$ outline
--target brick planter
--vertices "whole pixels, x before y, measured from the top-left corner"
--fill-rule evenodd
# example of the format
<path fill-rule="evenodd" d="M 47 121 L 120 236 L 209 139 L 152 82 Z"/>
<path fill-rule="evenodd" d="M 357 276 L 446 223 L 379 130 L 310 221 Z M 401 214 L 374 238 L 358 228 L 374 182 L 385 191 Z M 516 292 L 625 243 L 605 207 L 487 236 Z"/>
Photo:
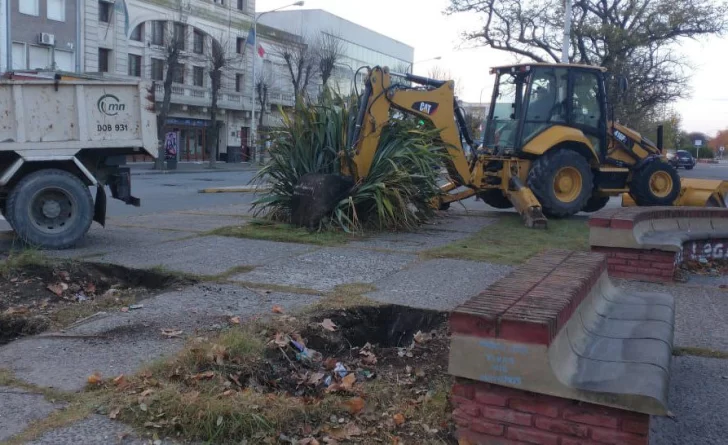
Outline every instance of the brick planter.
<path fill-rule="evenodd" d="M 490 444 L 512 444 L 577 445 L 598 444 L 647 445 L 650 420 L 649 415 L 551 396 L 462 379 L 458 379 L 452 390 L 453 419 L 458 426 L 457 437 L 463 444 L 481 445 Z"/>
<path fill-rule="evenodd" d="M 656 250 L 644 250 L 621 248 L 602 247 L 594 246 L 591 251 L 602 253 L 607 257 L 608 270 L 611 277 L 641 280 L 656 282 L 667 282 L 672 281 L 676 269 L 679 265 L 678 256 L 676 253 Z"/>

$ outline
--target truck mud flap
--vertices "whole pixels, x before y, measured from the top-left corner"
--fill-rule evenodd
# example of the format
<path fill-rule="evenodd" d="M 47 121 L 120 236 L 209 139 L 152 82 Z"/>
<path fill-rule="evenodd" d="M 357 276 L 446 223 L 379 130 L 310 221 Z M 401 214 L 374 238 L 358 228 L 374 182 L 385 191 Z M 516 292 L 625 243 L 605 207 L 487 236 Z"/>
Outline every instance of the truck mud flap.
<path fill-rule="evenodd" d="M 119 168 L 117 172 L 109 176 L 108 184 L 113 198 L 120 200 L 128 204 L 136 207 L 140 207 L 140 199 L 132 196 L 131 193 L 131 178 L 130 169 L 128 168 Z"/>
<path fill-rule="evenodd" d="M 94 206 L 94 215 L 93 220 L 99 223 L 101 226 L 105 227 L 105 221 L 107 205 L 107 198 L 105 190 L 103 185 L 99 184 L 96 191 L 96 196 Z"/>

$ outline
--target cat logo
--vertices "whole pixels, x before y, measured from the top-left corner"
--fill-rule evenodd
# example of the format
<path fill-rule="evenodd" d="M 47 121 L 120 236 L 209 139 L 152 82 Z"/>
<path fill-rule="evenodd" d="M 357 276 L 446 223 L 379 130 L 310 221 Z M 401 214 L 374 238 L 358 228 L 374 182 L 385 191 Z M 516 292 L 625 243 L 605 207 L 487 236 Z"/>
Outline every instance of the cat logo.
<path fill-rule="evenodd" d="M 438 108 L 439 104 L 434 102 L 420 101 L 422 102 L 416 102 L 412 105 L 412 109 L 421 113 L 423 113 L 431 116 L 431 115 L 435 114 Z"/>

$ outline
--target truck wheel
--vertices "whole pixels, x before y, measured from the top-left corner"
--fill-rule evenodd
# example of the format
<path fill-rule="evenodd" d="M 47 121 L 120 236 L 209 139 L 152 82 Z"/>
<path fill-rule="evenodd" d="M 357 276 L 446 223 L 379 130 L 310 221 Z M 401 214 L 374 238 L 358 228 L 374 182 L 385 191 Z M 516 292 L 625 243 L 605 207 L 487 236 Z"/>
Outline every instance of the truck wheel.
<path fill-rule="evenodd" d="M 571 216 L 582 210 L 592 195 L 593 187 L 593 174 L 586 159 L 577 153 L 569 150 L 562 149 L 547 153 L 534 161 L 528 177 L 528 186 L 542 205 L 545 216 L 558 218 Z"/>
<path fill-rule="evenodd" d="M 680 192 L 681 184 L 680 178 L 675 168 L 666 163 L 659 161 L 652 161 L 640 169 L 633 173 L 633 177 L 630 186 L 630 193 L 634 199 L 638 206 L 671 206 L 677 198 Z"/>
<path fill-rule="evenodd" d="M 51 249 L 62 249 L 70 247 L 83 238 L 91 225 L 93 216 L 93 201 L 88 187 L 73 174 L 57 169 L 46 169 L 34 172 L 25 177 L 12 189 L 7 202 L 6 216 L 19 237 L 28 244 Z"/>
<path fill-rule="evenodd" d="M 504 194 L 501 190 L 494 189 L 490 189 L 482 192 L 477 195 L 488 205 L 497 209 L 508 209 L 513 207 L 513 205 L 510 201 Z"/>
<path fill-rule="evenodd" d="M 610 196 L 593 196 L 589 198 L 586 204 L 582 210 L 584 212 L 590 213 L 595 212 L 604 208 L 610 199 Z"/>

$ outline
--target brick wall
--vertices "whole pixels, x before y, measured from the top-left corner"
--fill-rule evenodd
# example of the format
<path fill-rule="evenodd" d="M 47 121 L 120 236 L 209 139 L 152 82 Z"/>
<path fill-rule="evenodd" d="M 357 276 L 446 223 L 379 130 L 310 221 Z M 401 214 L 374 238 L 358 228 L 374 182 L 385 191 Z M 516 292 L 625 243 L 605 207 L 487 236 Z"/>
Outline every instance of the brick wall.
<path fill-rule="evenodd" d="M 454 409 L 452 416 L 457 426 L 456 435 L 462 445 L 509 444 L 579 445 L 615 444 L 624 445 L 648 445 L 650 415 L 637 413 L 556 397 L 497 386 L 458 378 L 452 389 L 451 401 Z"/>
<path fill-rule="evenodd" d="M 679 264 L 678 257 L 675 253 L 655 250 L 647 250 L 605 247 L 592 246 L 592 251 L 599 252 L 606 256 L 609 275 L 612 277 L 657 282 L 667 282 L 672 281 L 676 268 Z"/>

